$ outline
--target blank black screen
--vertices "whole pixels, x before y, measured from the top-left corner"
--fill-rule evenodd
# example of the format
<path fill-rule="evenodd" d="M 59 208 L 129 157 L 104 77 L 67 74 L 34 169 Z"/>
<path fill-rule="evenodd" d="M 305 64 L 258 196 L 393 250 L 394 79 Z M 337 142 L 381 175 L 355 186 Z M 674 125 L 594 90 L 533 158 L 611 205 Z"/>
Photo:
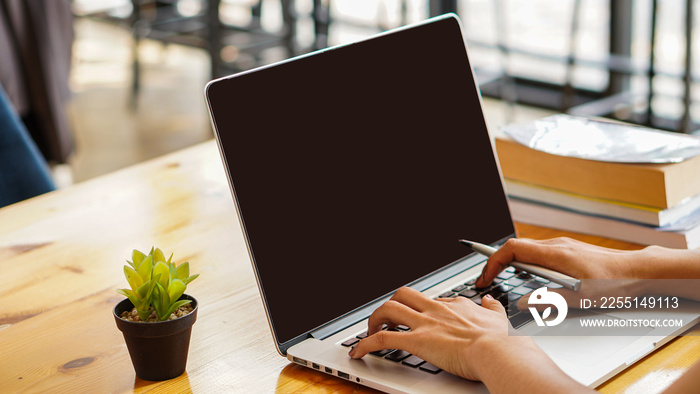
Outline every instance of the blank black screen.
<path fill-rule="evenodd" d="M 457 260 L 470 252 L 456 241 L 461 237 L 490 244 L 510 235 L 514 230 L 457 19 L 451 17 L 210 83 L 207 91 L 210 107 L 241 216 L 278 342 L 282 344 L 344 313 L 348 312 Z"/>

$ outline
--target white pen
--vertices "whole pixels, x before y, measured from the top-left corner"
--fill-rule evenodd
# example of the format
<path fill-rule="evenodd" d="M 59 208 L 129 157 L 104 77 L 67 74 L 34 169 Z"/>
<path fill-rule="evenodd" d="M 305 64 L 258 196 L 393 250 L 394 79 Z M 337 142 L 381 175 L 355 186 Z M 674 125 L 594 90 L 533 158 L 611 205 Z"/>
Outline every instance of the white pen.
<path fill-rule="evenodd" d="M 573 278 L 565 274 L 543 267 L 531 264 L 530 264 L 513 261 L 508 264 L 515 268 L 546 279 L 561 285 L 570 290 L 577 291 L 580 289 L 581 283 L 580 279 Z M 459 242 L 469 247 L 476 252 L 488 257 L 497 251 L 497 249 L 487 245 L 462 239 L 460 239 Z"/>

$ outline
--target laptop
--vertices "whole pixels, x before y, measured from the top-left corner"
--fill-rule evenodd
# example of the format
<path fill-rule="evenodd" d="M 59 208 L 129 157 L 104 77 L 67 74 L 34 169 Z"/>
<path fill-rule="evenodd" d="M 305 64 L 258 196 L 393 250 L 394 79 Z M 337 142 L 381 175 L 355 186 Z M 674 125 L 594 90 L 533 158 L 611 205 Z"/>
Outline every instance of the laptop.
<path fill-rule="evenodd" d="M 392 392 L 485 392 L 483 384 L 462 379 L 423 363 L 377 353 L 356 361 L 348 358 L 349 345 L 367 330 L 366 318 L 401 286 L 410 286 L 432 297 L 457 296 L 480 274 L 485 260 L 457 242 L 461 237 L 497 247 L 515 234 L 502 179 L 482 109 L 482 101 L 469 60 L 458 16 L 450 14 L 390 31 L 356 43 L 334 47 L 212 81 L 206 87 L 206 100 L 276 348 L 291 362 L 380 390 Z M 569 375 L 593 388 L 667 341 L 680 328 L 670 332 L 660 330 L 637 337 L 538 337 L 534 338 Z"/>

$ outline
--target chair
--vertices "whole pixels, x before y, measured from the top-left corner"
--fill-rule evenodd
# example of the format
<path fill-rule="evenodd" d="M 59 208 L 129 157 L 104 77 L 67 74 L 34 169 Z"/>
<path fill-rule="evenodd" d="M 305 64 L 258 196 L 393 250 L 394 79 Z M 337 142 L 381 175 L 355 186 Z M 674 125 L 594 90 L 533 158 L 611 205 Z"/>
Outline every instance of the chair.
<path fill-rule="evenodd" d="M 167 43 L 172 43 L 201 48 L 207 51 L 211 62 L 211 77 L 213 78 L 239 71 L 261 64 L 261 53 L 269 48 L 280 47 L 286 51 L 286 58 L 297 54 L 294 44 L 295 32 L 295 17 L 292 0 L 279 0 L 284 27 L 279 31 L 266 31 L 261 24 L 262 0 L 251 1 L 247 7 L 250 14 L 250 22 L 244 26 L 236 26 L 221 19 L 220 8 L 230 4 L 222 0 L 199 0 L 201 8 L 193 13 L 182 12 L 179 7 L 181 0 L 132 0 L 133 9 L 131 18 L 132 32 L 134 40 L 133 53 L 133 75 L 132 94 L 137 96 L 140 85 L 140 63 L 138 47 L 139 41 L 145 38 Z M 247 54 L 252 63 L 240 64 L 241 54 Z"/>
<path fill-rule="evenodd" d="M 0 207 L 8 205 L 51 191 L 55 189 L 47 164 L 11 104 L 2 87 L 0 85 Z"/>

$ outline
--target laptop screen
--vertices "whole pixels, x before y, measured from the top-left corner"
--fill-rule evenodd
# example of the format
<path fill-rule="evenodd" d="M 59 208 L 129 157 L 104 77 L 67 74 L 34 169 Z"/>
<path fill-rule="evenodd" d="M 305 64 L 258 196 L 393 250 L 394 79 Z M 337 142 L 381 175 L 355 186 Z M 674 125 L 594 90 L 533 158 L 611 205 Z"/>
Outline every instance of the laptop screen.
<path fill-rule="evenodd" d="M 261 69 L 212 82 L 206 91 L 210 109 L 276 339 L 281 344 L 464 257 L 470 251 L 457 242 L 461 237 L 489 244 L 514 234 L 513 226 L 458 21 L 452 16 L 357 43 L 320 52 Z"/>

